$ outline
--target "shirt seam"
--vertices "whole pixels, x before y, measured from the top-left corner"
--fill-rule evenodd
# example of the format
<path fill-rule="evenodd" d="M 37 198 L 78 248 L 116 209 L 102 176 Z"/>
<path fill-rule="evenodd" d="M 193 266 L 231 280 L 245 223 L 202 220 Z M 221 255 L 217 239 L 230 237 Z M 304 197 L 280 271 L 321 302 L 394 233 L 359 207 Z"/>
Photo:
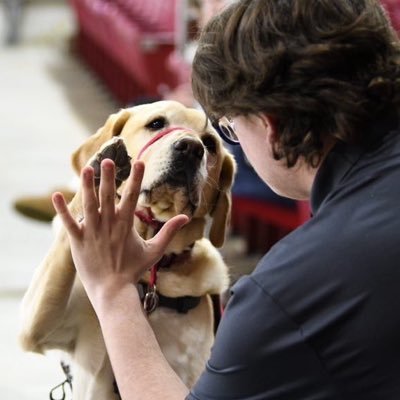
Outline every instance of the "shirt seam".
<path fill-rule="evenodd" d="M 200 400 L 199 398 L 192 393 L 192 391 L 189 392 L 191 393 L 187 394 L 189 395 L 185 397 L 185 400 L 186 400 L 190 397 L 189 396 L 194 399 L 196 400 Z"/>
<path fill-rule="evenodd" d="M 261 289 L 263 293 L 271 299 L 274 303 L 289 320 L 296 326 L 298 331 L 302 338 L 304 343 L 309 347 L 314 354 L 318 360 L 321 366 L 325 372 L 327 377 L 328 377 L 334 390 L 341 399 L 345 399 L 343 393 L 339 390 L 338 386 L 334 382 L 332 375 L 327 368 L 323 359 L 317 350 L 309 342 L 305 336 L 303 330 L 302 326 L 297 323 L 292 317 L 281 303 L 270 293 L 262 286 L 252 276 L 248 276 L 254 284 Z"/>

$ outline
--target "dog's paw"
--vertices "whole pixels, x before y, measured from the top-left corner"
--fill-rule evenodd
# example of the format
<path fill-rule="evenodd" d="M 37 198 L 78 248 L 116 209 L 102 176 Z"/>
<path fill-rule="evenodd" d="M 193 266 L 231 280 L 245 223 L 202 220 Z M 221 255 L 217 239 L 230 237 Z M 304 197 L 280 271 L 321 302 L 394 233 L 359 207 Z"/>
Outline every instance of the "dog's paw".
<path fill-rule="evenodd" d="M 95 186 L 98 187 L 100 183 L 101 171 L 100 167 L 101 163 L 104 159 L 110 159 L 114 161 L 115 165 L 116 173 L 115 182 L 117 188 L 129 177 L 131 169 L 131 157 L 128 155 L 126 147 L 122 139 L 120 138 L 115 138 L 110 142 L 105 144 L 90 163 L 90 165 L 94 170 L 94 176 Z"/>

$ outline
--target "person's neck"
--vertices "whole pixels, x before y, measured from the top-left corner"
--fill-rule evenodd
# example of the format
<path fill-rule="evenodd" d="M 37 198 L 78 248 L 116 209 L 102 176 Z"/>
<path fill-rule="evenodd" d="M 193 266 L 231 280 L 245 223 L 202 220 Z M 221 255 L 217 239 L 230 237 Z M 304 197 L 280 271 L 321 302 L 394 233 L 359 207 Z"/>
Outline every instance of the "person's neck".
<path fill-rule="evenodd" d="M 326 157 L 335 145 L 337 141 L 336 139 L 332 139 L 325 143 L 321 157 L 317 165 L 314 167 L 307 163 L 302 158 L 298 160 L 298 166 L 294 167 L 301 171 L 298 175 L 299 183 L 298 188 L 298 192 L 296 195 L 296 200 L 309 200 L 311 195 L 311 191 L 317 174 L 319 169 L 323 163 Z"/>

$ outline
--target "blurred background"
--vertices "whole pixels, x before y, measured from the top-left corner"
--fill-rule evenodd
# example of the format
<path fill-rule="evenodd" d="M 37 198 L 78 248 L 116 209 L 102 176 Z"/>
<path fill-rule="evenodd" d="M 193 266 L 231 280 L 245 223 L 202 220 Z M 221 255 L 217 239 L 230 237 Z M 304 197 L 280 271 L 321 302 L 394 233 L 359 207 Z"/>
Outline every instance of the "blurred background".
<path fill-rule="evenodd" d="M 109 114 L 122 107 L 164 99 L 175 99 L 189 106 L 198 107 L 192 96 L 190 85 L 191 62 L 196 46 L 197 34 L 206 21 L 230 0 L 2 0 L 0 20 L 0 188 L 0 319 L 0 396 L 2 400 L 36 400 L 48 398 L 49 390 L 64 380 L 56 354 L 46 357 L 20 352 L 17 342 L 19 304 L 36 267 L 44 256 L 52 241 L 51 219 L 54 214 L 50 201 L 51 192 L 61 190 L 68 196 L 72 196 L 77 187 L 70 166 L 70 155 L 85 139 L 102 125 Z M 233 192 L 232 227 L 226 244 L 221 250 L 231 270 L 232 281 L 252 270 L 261 256 L 279 239 L 309 218 L 309 205 L 279 198 L 260 182 L 238 147 L 233 152 L 240 166 Z M 400 28 L 400 0 L 384 0 L 396 28 Z"/>

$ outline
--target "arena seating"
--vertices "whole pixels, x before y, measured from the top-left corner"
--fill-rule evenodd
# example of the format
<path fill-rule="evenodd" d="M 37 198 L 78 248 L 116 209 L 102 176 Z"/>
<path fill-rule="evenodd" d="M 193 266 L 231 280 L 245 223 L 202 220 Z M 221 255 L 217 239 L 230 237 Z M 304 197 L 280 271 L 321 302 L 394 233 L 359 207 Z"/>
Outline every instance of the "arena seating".
<path fill-rule="evenodd" d="M 159 86 L 164 84 L 174 88 L 178 78 L 165 67 L 168 57 L 175 48 L 178 8 L 179 0 L 69 0 L 78 21 L 78 31 L 76 41 L 76 49 L 79 55 L 102 80 L 108 87 L 118 101 L 123 105 L 133 102 L 138 98 L 159 96 Z"/>

